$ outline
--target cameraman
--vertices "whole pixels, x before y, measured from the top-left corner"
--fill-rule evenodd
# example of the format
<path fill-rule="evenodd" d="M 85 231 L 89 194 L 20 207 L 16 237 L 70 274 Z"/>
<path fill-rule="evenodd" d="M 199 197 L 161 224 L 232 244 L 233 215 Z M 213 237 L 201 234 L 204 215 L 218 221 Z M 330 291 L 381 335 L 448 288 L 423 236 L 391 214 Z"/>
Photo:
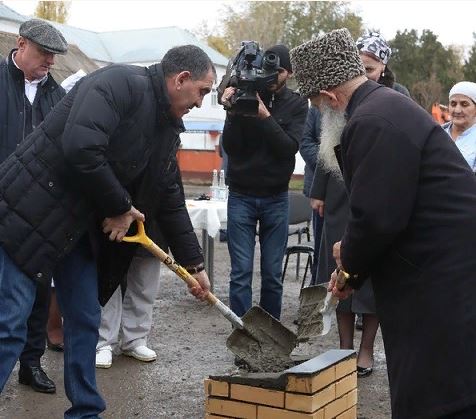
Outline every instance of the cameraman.
<path fill-rule="evenodd" d="M 255 239 L 258 223 L 259 239 L 261 250 L 261 289 L 260 306 L 277 319 L 280 319 L 282 295 L 282 262 L 287 243 L 288 233 L 288 184 L 295 165 L 295 158 L 307 113 L 308 101 L 286 87 L 286 81 L 292 74 L 288 48 L 283 45 L 277 45 L 265 51 L 265 55 L 271 51 L 279 57 L 279 63 L 277 81 L 265 90 L 256 94 L 258 101 L 258 110 L 256 116 L 245 116 L 233 111 L 233 96 L 236 92 L 235 87 L 227 87 L 224 91 L 221 100 L 227 110 L 227 114 L 223 135 L 223 147 L 228 156 L 228 183 L 229 187 L 228 210 L 228 246 L 231 262 L 230 289 L 230 307 L 238 316 L 242 316 L 252 306 L 252 279 Z"/>

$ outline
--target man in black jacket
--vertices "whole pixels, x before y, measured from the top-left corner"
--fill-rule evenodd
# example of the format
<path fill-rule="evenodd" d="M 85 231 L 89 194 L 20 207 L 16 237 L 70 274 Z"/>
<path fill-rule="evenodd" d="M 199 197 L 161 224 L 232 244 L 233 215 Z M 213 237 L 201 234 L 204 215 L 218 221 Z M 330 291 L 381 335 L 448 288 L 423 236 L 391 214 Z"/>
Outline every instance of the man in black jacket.
<path fill-rule="evenodd" d="M 473 252 L 476 247 L 476 180 L 474 174 L 454 143 L 428 113 L 409 98 L 368 79 L 356 45 L 347 29 L 339 29 L 312 40 L 290 51 L 301 93 L 309 98 L 322 114 L 321 149 L 334 150 L 338 153 L 325 153 L 332 168 L 337 154 L 349 197 L 350 215 L 341 241 L 334 245 L 334 255 L 337 265 L 348 278 L 348 285 L 341 292 L 334 287 L 337 273 L 333 273 L 329 289 L 344 299 L 370 275 L 385 346 L 393 418 L 399 419 L 450 418 L 455 419 L 476 417 L 476 332 L 476 259 Z"/>
<path fill-rule="evenodd" d="M 211 91 L 216 75 L 212 61 L 199 47 L 189 45 L 174 48 L 166 53 L 161 63 L 147 68 L 114 64 L 82 78 L 48 116 L 0 166 L 0 384 L 2 390 L 25 341 L 26 321 L 32 306 L 37 283 L 48 280 L 54 274 L 58 300 L 64 320 L 65 368 L 65 391 L 72 405 L 65 414 L 65 418 L 96 418 L 106 407 L 97 389 L 95 375 L 95 360 L 100 314 L 99 301 L 104 304 L 124 277 L 137 246 L 119 243 L 135 220 L 157 221 L 176 259 L 194 274 L 200 285 L 190 290 L 197 298 L 204 299 L 209 288 L 208 278 L 203 268 L 203 256 L 186 210 L 183 189 L 175 155 L 180 142 L 179 133 L 184 130 L 181 117 L 194 107 L 200 107 L 204 96 Z"/>
<path fill-rule="evenodd" d="M 295 158 L 307 113 L 308 102 L 286 87 L 286 82 L 292 73 L 288 48 L 283 45 L 277 45 L 268 49 L 279 57 L 279 67 L 278 82 L 267 90 L 258 94 L 259 105 L 257 117 L 235 115 L 228 111 L 223 134 L 223 147 L 228 156 L 228 166 L 227 177 L 229 188 L 227 229 L 228 233 L 228 245 L 231 261 L 230 290 L 230 308 L 240 317 L 252 306 L 252 293 L 251 289 L 256 229 L 259 223 L 259 236 L 261 252 L 261 291 L 260 306 L 276 318 L 280 319 L 282 296 L 282 262 L 287 243 L 288 231 L 288 185 L 295 166 Z M 229 86 L 223 93 L 222 101 L 226 106 L 235 89 Z"/>
<path fill-rule="evenodd" d="M 54 62 L 55 54 L 64 54 L 67 50 L 67 44 L 61 33 L 51 25 L 42 20 L 32 19 L 20 25 L 17 47 L 10 52 L 7 58 L 0 63 L 0 89 L 2 93 L 0 101 L 0 163 L 5 160 L 37 125 L 41 123 L 49 112 L 62 98 L 66 93 L 54 80 L 49 71 Z M 30 385 L 35 391 L 53 394 L 56 390 L 54 382 L 46 375 L 41 366 L 40 360 L 44 353 L 46 342 L 46 327 L 48 316 L 48 304 L 50 297 L 50 283 L 44 283 L 37 287 L 35 301 L 29 318 L 26 343 L 20 358 L 19 381 L 23 384 Z"/>

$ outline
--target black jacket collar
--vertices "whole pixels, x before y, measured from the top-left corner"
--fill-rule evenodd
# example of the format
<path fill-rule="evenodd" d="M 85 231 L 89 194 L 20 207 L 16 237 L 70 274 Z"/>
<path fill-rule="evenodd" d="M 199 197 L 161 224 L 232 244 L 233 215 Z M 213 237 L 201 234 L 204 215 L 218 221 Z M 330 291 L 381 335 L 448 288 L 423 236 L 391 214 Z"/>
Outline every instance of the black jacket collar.
<path fill-rule="evenodd" d="M 367 96 L 372 92 L 377 89 L 383 87 L 379 84 L 371 80 L 367 80 L 355 90 L 346 108 L 346 115 L 348 120 L 357 107 L 364 99 Z"/>
<path fill-rule="evenodd" d="M 148 67 L 148 71 L 151 78 L 155 96 L 157 101 L 157 119 L 159 122 L 164 120 L 171 124 L 178 132 L 183 132 L 185 129 L 181 118 L 173 118 L 170 114 L 170 99 L 167 91 L 165 78 L 161 64 L 155 64 Z"/>

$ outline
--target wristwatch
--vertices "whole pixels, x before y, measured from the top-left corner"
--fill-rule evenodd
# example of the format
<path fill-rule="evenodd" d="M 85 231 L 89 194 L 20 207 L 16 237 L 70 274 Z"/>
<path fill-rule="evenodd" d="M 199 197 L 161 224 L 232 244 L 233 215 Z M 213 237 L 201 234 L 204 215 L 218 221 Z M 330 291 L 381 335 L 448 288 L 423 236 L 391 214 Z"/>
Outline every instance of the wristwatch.
<path fill-rule="evenodd" d="M 199 264 L 194 266 L 186 266 L 185 269 L 186 269 L 188 273 L 192 274 L 192 275 L 200 272 L 204 270 L 205 270 L 204 262 Z"/>

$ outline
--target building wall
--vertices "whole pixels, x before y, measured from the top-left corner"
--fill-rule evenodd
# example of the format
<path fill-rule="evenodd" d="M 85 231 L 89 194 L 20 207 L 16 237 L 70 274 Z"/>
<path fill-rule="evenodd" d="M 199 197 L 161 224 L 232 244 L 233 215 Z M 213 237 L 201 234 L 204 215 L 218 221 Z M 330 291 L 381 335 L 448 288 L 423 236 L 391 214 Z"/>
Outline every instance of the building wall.
<path fill-rule="evenodd" d="M 0 31 L 18 34 L 20 24 L 15 22 L 0 19 Z"/>

